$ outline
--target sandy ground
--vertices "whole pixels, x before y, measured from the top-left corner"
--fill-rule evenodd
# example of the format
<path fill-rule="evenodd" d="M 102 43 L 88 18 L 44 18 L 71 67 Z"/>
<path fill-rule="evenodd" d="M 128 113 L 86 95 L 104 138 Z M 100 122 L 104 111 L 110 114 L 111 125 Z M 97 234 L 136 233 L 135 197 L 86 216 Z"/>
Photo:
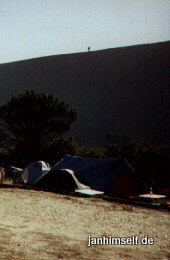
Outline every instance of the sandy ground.
<path fill-rule="evenodd" d="M 119 204 L 114 202 L 110 202 L 97 198 L 86 198 L 74 197 L 47 192 L 30 190 L 25 190 L 14 188 L 0 188 L 0 259 L 25 259 L 86 259 L 97 259 L 101 260 L 110 259 L 139 259 L 166 259 L 170 258 L 170 254 L 168 254 L 168 241 L 170 216 L 169 212 L 165 211 L 144 208 L 128 205 Z M 107 236 L 118 237 L 130 237 L 135 235 L 140 238 L 146 236 L 154 238 L 154 245 L 92 245 L 88 248 L 88 236 L 95 237 Z"/>

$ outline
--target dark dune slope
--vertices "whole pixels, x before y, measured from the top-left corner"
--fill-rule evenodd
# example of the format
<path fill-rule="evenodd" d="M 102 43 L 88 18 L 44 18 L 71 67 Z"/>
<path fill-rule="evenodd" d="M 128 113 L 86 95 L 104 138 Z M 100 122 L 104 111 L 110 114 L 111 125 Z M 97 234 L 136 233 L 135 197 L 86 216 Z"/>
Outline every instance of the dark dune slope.
<path fill-rule="evenodd" d="M 124 133 L 133 138 L 148 138 L 155 141 L 163 142 L 167 142 L 169 138 L 168 127 L 168 97 L 169 75 L 169 50 L 170 42 L 159 43 L 103 50 L 99 51 L 83 53 L 52 56 L 4 64 L 0 64 L 0 102 L 4 104 L 11 96 L 19 93 L 23 93 L 28 90 L 42 91 L 46 93 L 50 93 L 74 107 L 79 111 L 79 117 L 72 127 L 70 133 L 74 135 L 77 142 L 82 145 L 92 145 L 101 146 L 106 143 L 106 135 L 110 133 L 114 134 L 118 133 L 122 134 Z"/>

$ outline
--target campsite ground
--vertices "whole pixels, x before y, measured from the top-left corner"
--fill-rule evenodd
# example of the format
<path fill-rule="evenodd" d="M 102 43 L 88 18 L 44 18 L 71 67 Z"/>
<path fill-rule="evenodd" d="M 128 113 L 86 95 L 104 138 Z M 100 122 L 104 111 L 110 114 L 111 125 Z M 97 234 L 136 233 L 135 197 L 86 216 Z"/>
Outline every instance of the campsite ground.
<path fill-rule="evenodd" d="M 110 202 L 97 198 L 86 198 L 74 197 L 47 192 L 14 188 L 0 188 L 0 259 L 25 259 L 97 259 L 101 260 L 108 259 L 143 259 L 168 259 L 168 239 L 170 215 L 168 211 L 150 209 L 129 205 L 119 204 L 115 202 Z M 105 236 L 120 237 L 130 237 L 134 235 L 141 237 L 147 236 L 154 238 L 154 245 L 97 245 L 87 246 L 89 235 L 95 237 Z"/>

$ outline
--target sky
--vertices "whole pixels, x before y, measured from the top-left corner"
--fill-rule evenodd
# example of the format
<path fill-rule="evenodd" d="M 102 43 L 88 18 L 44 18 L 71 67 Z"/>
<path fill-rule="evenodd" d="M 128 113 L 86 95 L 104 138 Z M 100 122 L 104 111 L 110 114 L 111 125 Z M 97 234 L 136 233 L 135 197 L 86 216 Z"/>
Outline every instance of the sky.
<path fill-rule="evenodd" d="M 170 0 L 0 0 L 0 63 L 4 63 L 14 61 L 52 55 L 64 54 L 69 53 L 86 52 L 89 45 L 92 51 L 111 48 L 133 45 L 148 43 L 161 42 L 170 40 Z"/>

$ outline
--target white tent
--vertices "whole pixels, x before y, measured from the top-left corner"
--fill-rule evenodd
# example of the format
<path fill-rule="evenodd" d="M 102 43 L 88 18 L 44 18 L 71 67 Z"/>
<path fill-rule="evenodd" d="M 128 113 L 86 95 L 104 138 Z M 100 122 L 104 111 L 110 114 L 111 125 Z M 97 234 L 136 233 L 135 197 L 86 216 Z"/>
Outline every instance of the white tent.
<path fill-rule="evenodd" d="M 43 161 L 36 161 L 38 162 L 33 162 L 31 163 L 24 169 L 22 174 L 21 177 L 22 178 L 24 183 L 35 184 L 36 184 L 37 180 L 41 177 L 47 172 L 50 170 L 50 165 L 47 163 Z"/>

